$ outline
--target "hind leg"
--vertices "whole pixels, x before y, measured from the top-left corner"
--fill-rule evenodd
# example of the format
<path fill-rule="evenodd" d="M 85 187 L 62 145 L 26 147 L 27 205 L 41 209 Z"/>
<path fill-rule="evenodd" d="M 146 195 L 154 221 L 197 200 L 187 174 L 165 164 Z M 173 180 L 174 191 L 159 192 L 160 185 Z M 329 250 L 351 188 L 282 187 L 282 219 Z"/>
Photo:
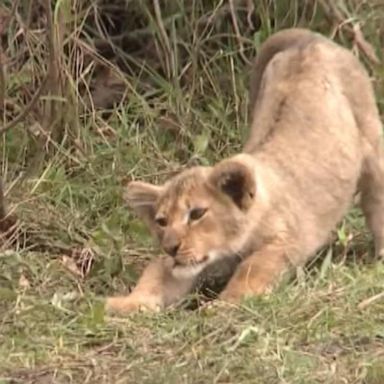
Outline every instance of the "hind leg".
<path fill-rule="evenodd" d="M 361 206 L 366 219 L 367 224 L 372 233 L 374 239 L 375 251 L 376 257 L 384 258 L 384 149 L 380 147 L 375 151 L 373 151 L 366 157 L 362 172 L 361 178 L 359 184 L 359 188 L 361 192 Z"/>

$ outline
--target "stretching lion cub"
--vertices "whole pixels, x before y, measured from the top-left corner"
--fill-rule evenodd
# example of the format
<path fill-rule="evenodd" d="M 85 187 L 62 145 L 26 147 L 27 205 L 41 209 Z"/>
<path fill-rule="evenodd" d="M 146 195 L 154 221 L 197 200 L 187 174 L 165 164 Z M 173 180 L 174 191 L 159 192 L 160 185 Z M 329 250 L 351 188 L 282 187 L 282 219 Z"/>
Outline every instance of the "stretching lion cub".
<path fill-rule="evenodd" d="M 252 121 L 250 135 L 242 153 L 222 161 L 212 167 L 196 167 L 186 170 L 160 187 L 142 182 L 130 182 L 126 192 L 126 201 L 147 224 L 157 237 L 168 256 L 161 257 L 147 267 L 133 292 L 128 296 L 107 299 L 106 309 L 124 313 L 144 307 L 153 310 L 160 309 L 175 303 L 192 290 L 201 274 L 213 263 L 222 263 L 234 257 L 239 260 L 228 283 L 219 297 L 226 301 L 236 302 L 248 295 L 258 295 L 270 290 L 284 273 L 306 262 L 329 238 L 330 233 L 347 211 L 357 190 L 361 191 L 362 208 L 373 236 L 377 255 L 384 256 L 384 158 L 381 140 L 381 125 L 370 81 L 364 68 L 351 53 L 322 36 L 303 29 L 289 29 L 276 33 L 263 44 L 255 62 L 251 84 L 251 105 Z"/>

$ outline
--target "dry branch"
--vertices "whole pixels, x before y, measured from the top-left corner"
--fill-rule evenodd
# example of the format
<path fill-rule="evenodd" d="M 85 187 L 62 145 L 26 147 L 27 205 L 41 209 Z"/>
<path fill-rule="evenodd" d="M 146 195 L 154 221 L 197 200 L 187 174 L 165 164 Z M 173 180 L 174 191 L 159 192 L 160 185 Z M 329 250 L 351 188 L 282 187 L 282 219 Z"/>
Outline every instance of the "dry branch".
<path fill-rule="evenodd" d="M 159 0 L 153 0 L 153 5 L 154 7 L 156 20 L 159 28 L 159 31 L 163 41 L 163 45 L 165 50 L 166 55 L 165 60 L 166 58 L 166 67 L 169 78 L 173 77 L 175 75 L 174 72 L 174 67 L 173 52 L 171 46 L 165 27 L 163 23 L 163 19 L 161 14 L 161 10 L 159 2 Z"/>
<path fill-rule="evenodd" d="M 3 221 L 6 215 L 6 213 L 5 202 L 3 188 L 2 181 L 0 178 L 0 222 Z"/>
<path fill-rule="evenodd" d="M 19 0 L 15 0 L 13 4 L 10 12 L 8 16 L 0 26 L 0 35 L 4 33 L 7 29 L 16 12 L 17 8 L 19 4 Z"/>
<path fill-rule="evenodd" d="M 331 22 L 337 22 L 340 27 L 344 30 L 350 35 L 354 42 L 360 50 L 367 58 L 370 61 L 374 64 L 380 64 L 380 61 L 377 56 L 374 49 L 370 43 L 368 43 L 363 34 L 358 23 L 351 25 L 347 24 L 346 19 L 335 3 L 331 0 L 318 0 L 327 18 Z"/>
<path fill-rule="evenodd" d="M 233 26 L 235 33 L 236 38 L 239 45 L 239 53 L 244 62 L 249 65 L 251 64 L 250 60 L 248 60 L 244 53 L 244 46 L 242 41 L 242 37 L 240 31 L 239 25 L 238 24 L 236 12 L 233 0 L 229 0 L 230 12 Z"/>
<path fill-rule="evenodd" d="M 28 104 L 18 116 L 8 123 L 0 128 L 0 134 L 4 133 L 15 126 L 24 119 L 39 100 L 39 99 L 45 88 L 45 86 L 48 80 L 48 76 L 46 77 L 45 77 L 40 86 Z"/>
<path fill-rule="evenodd" d="M 47 77 L 48 79 L 46 88 L 48 95 L 52 95 L 57 96 L 60 84 L 59 83 L 58 65 L 59 61 L 58 54 L 56 47 L 55 29 L 53 25 L 53 16 L 51 6 L 51 0 L 45 0 L 44 3 L 46 15 L 47 23 L 46 27 L 48 51 L 48 73 Z M 44 114 L 43 129 L 47 132 L 54 132 L 54 122 L 56 118 L 56 108 L 57 101 L 49 97 L 46 102 Z"/>
<path fill-rule="evenodd" d="M 3 53 L 1 45 L 1 42 L 0 45 L 0 111 L 4 111 L 5 109 L 5 99 L 6 85 L 5 66 L 3 62 Z"/>
<path fill-rule="evenodd" d="M 8 213 L 6 205 L 3 186 L 2 180 L 0 177 L 0 246 L 1 246 L 5 239 L 5 237 L 9 238 L 9 234 L 11 237 L 13 232 L 12 229 L 17 221 L 17 219 L 15 215 L 11 214 Z"/>
<path fill-rule="evenodd" d="M 0 111 L 4 110 L 5 102 L 6 83 L 5 66 L 3 62 L 4 57 L 3 52 L 1 41 L 0 43 Z M 0 23 L 0 37 L 7 29 L 16 12 L 20 0 L 15 0 L 9 13 L 6 18 L 3 18 Z"/>

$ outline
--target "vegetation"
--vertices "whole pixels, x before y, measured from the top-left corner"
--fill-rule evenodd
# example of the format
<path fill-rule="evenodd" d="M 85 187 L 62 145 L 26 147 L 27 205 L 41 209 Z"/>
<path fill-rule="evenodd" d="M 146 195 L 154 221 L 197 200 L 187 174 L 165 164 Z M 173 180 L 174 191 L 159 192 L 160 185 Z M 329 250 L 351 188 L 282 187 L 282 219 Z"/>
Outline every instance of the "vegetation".
<path fill-rule="evenodd" d="M 251 300 L 238 307 L 169 310 L 163 314 L 138 314 L 125 318 L 109 318 L 103 313 L 102 296 L 129 291 L 144 263 L 158 253 L 143 225 L 122 205 L 121 192 L 126 180 L 137 178 L 160 182 L 182 168 L 195 163 L 211 163 L 240 150 L 247 131 L 248 65 L 261 43 L 276 30 L 297 25 L 317 30 L 354 50 L 366 64 L 374 79 L 379 107 L 383 106 L 382 48 L 384 36 L 384 8 L 379 0 L 238 1 L 168 0 L 59 1 L 43 0 L 3 0 L 0 6 L 0 94 L 1 172 L 9 215 L 6 225 L 0 214 L 0 346 L 0 383 L 316 383 L 355 383 L 378 384 L 384 383 L 384 265 L 370 260 L 371 242 L 358 209 L 353 209 L 335 233 L 335 239 L 298 278 L 267 297 Z"/>

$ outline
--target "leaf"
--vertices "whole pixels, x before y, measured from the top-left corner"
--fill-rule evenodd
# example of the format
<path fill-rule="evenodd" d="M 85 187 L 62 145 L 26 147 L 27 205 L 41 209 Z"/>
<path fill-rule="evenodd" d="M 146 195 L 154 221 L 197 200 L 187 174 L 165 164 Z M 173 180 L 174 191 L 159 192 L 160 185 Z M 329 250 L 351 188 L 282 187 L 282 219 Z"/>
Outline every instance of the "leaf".
<path fill-rule="evenodd" d="M 104 304 L 101 302 L 94 302 L 91 309 L 93 325 L 103 325 L 104 323 L 104 315 L 105 313 L 104 308 Z"/>
<path fill-rule="evenodd" d="M 209 144 L 209 140 L 210 138 L 208 133 L 206 132 L 196 136 L 193 142 L 194 148 L 195 153 L 204 153 L 207 149 Z"/>
<path fill-rule="evenodd" d="M 256 337 L 262 333 L 262 331 L 256 326 L 249 326 L 244 329 L 243 330 L 238 338 L 234 344 L 229 348 L 228 349 L 229 353 L 234 351 L 240 346 L 249 342 L 256 336 Z"/>
<path fill-rule="evenodd" d="M 369 60 L 375 64 L 380 64 L 380 61 L 377 56 L 375 50 L 371 44 L 367 42 L 360 28 L 360 24 L 357 24 L 353 26 L 354 38 L 356 44 L 360 49 L 367 57 Z"/>
<path fill-rule="evenodd" d="M 56 292 L 54 293 L 51 300 L 51 304 L 56 308 L 62 310 L 67 310 L 63 307 L 63 303 L 66 303 L 71 302 L 78 298 L 79 294 L 75 291 L 71 291 L 64 293 Z"/>
<path fill-rule="evenodd" d="M 260 49 L 261 43 L 261 33 L 262 32 L 258 31 L 254 33 L 253 38 L 254 45 L 258 51 L 259 47 Z"/>
<path fill-rule="evenodd" d="M 30 283 L 28 279 L 26 278 L 24 274 L 21 274 L 18 282 L 19 287 L 22 288 L 26 289 L 30 287 Z"/>
<path fill-rule="evenodd" d="M 83 275 L 81 271 L 78 267 L 74 259 L 64 255 L 61 259 L 60 261 L 61 263 L 64 267 L 75 275 L 81 277 L 83 277 Z"/>
<path fill-rule="evenodd" d="M 320 274 L 320 278 L 322 279 L 326 278 L 327 273 L 331 265 L 333 253 L 333 250 L 331 246 L 328 249 L 327 253 L 321 265 Z"/>
<path fill-rule="evenodd" d="M 348 240 L 345 230 L 344 224 L 343 226 L 338 229 L 337 232 L 338 239 L 342 246 L 345 247 L 347 246 Z"/>

